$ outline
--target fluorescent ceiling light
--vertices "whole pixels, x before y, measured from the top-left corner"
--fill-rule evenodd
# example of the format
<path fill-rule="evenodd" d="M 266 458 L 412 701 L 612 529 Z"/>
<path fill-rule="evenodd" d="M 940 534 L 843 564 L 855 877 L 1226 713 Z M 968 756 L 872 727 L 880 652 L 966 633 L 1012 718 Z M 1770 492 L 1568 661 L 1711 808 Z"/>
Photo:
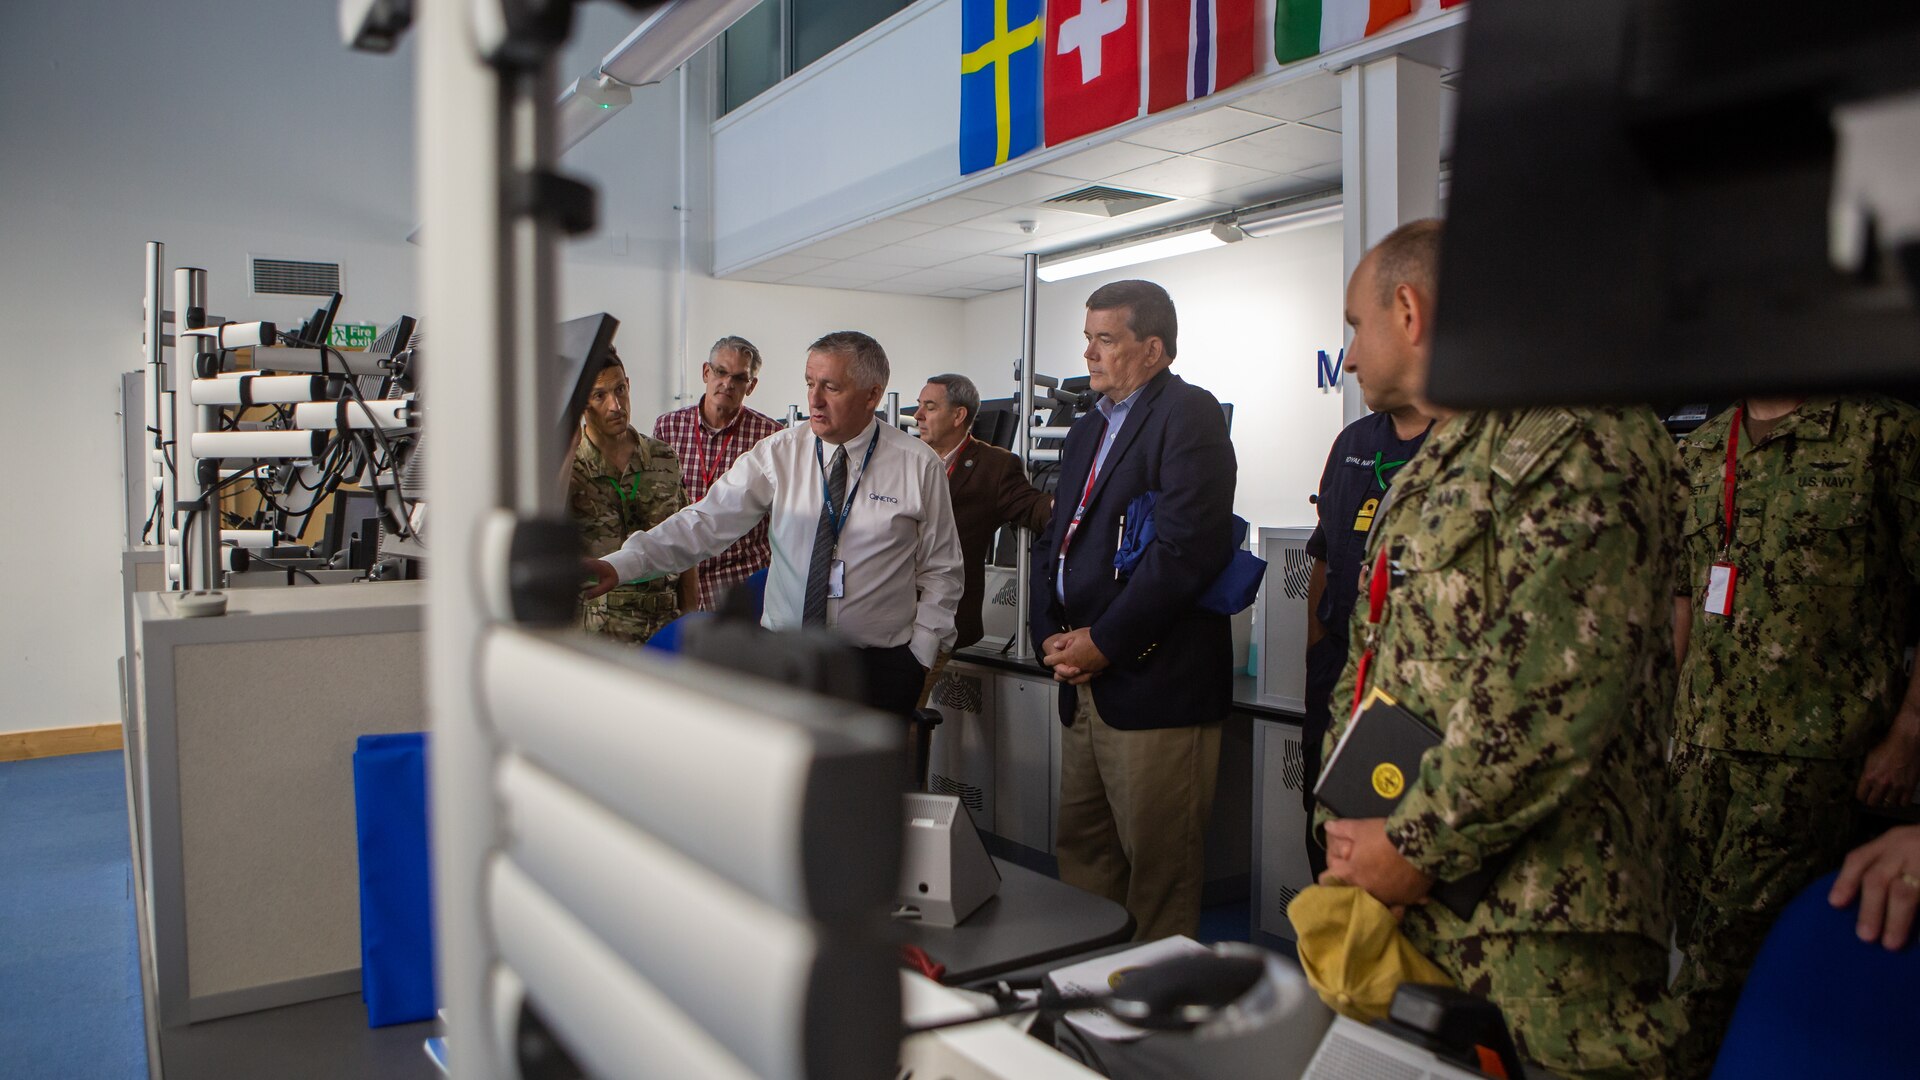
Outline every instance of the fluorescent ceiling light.
<path fill-rule="evenodd" d="M 556 101 L 556 135 L 558 151 L 564 153 L 633 101 L 631 87 L 603 74 L 582 76 L 569 85 Z"/>
<path fill-rule="evenodd" d="M 1312 226 L 1343 220 L 1343 203 L 1339 196 L 1326 200 L 1319 200 L 1312 203 L 1285 207 L 1263 215 L 1242 217 L 1235 223 L 1248 236 L 1259 238 L 1268 237 Z"/>
<path fill-rule="evenodd" d="M 1206 228 L 1160 236 L 1140 242 L 1125 243 L 1039 266 L 1036 273 L 1041 280 L 1052 282 L 1150 261 L 1223 246 L 1244 238 L 1240 230 L 1223 222 Z"/>

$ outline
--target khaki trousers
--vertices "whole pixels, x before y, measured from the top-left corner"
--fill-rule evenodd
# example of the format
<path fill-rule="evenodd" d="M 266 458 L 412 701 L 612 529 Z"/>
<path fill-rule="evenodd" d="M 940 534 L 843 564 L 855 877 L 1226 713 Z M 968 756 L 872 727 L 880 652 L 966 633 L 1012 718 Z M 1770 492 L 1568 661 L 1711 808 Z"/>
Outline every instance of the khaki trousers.
<path fill-rule="evenodd" d="M 1134 731 L 1111 728 L 1100 718 L 1088 687 L 1079 687 L 1073 723 L 1062 732 L 1061 792 L 1055 847 L 1062 881 L 1121 903 L 1136 920 L 1136 941 L 1197 933 L 1204 872 L 1204 835 L 1212 810 L 1223 729 L 1220 721 L 1185 727 Z"/>

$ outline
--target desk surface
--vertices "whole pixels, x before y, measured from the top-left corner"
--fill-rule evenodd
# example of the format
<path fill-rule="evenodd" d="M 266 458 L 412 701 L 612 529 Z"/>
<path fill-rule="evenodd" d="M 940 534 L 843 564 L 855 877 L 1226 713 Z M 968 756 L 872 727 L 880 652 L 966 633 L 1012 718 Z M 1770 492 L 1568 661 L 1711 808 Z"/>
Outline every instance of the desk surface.
<path fill-rule="evenodd" d="M 987 978 L 1004 972 L 1067 957 L 1130 939 L 1135 928 L 1131 917 L 1121 905 L 995 857 L 994 862 L 1002 878 L 998 894 L 957 927 L 946 928 L 901 921 L 907 943 L 918 946 L 946 968 L 945 982 L 956 985 Z"/>

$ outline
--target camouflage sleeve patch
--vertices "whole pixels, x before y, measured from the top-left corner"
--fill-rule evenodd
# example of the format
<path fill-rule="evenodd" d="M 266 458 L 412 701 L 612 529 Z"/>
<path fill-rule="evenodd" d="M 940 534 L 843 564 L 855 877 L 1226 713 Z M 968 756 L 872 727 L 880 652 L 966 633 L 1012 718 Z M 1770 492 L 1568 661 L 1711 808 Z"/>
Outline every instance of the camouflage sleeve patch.
<path fill-rule="evenodd" d="M 1492 467 L 1494 474 L 1511 487 L 1524 487 L 1555 461 L 1578 427 L 1580 422 L 1574 414 L 1563 408 L 1535 409 L 1522 414 L 1495 458 Z"/>

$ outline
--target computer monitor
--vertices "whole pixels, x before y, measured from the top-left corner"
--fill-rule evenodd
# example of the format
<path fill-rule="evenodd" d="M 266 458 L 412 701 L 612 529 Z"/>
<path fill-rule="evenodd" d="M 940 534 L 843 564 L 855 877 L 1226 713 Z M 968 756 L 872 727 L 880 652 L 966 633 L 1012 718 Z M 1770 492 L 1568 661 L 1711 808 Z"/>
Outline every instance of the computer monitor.
<path fill-rule="evenodd" d="M 334 292 L 326 305 L 316 309 L 314 314 L 301 328 L 296 335 L 297 344 L 309 348 L 316 348 L 327 344 L 334 321 L 343 298 L 342 293 Z"/>
<path fill-rule="evenodd" d="M 556 470 L 563 462 L 596 380 L 606 365 L 618 321 L 608 313 L 597 313 L 566 321 L 559 326 L 559 348 L 554 367 L 554 384 L 560 388 L 561 411 L 556 418 L 556 428 L 549 438 L 554 449 L 553 462 Z"/>
<path fill-rule="evenodd" d="M 324 555 L 329 558 L 352 549 L 355 536 L 359 537 L 359 546 L 352 568 L 366 570 L 372 565 L 373 555 L 377 552 L 380 511 L 378 498 L 373 492 L 342 490 L 335 493 L 332 513 L 328 516 Z"/>

